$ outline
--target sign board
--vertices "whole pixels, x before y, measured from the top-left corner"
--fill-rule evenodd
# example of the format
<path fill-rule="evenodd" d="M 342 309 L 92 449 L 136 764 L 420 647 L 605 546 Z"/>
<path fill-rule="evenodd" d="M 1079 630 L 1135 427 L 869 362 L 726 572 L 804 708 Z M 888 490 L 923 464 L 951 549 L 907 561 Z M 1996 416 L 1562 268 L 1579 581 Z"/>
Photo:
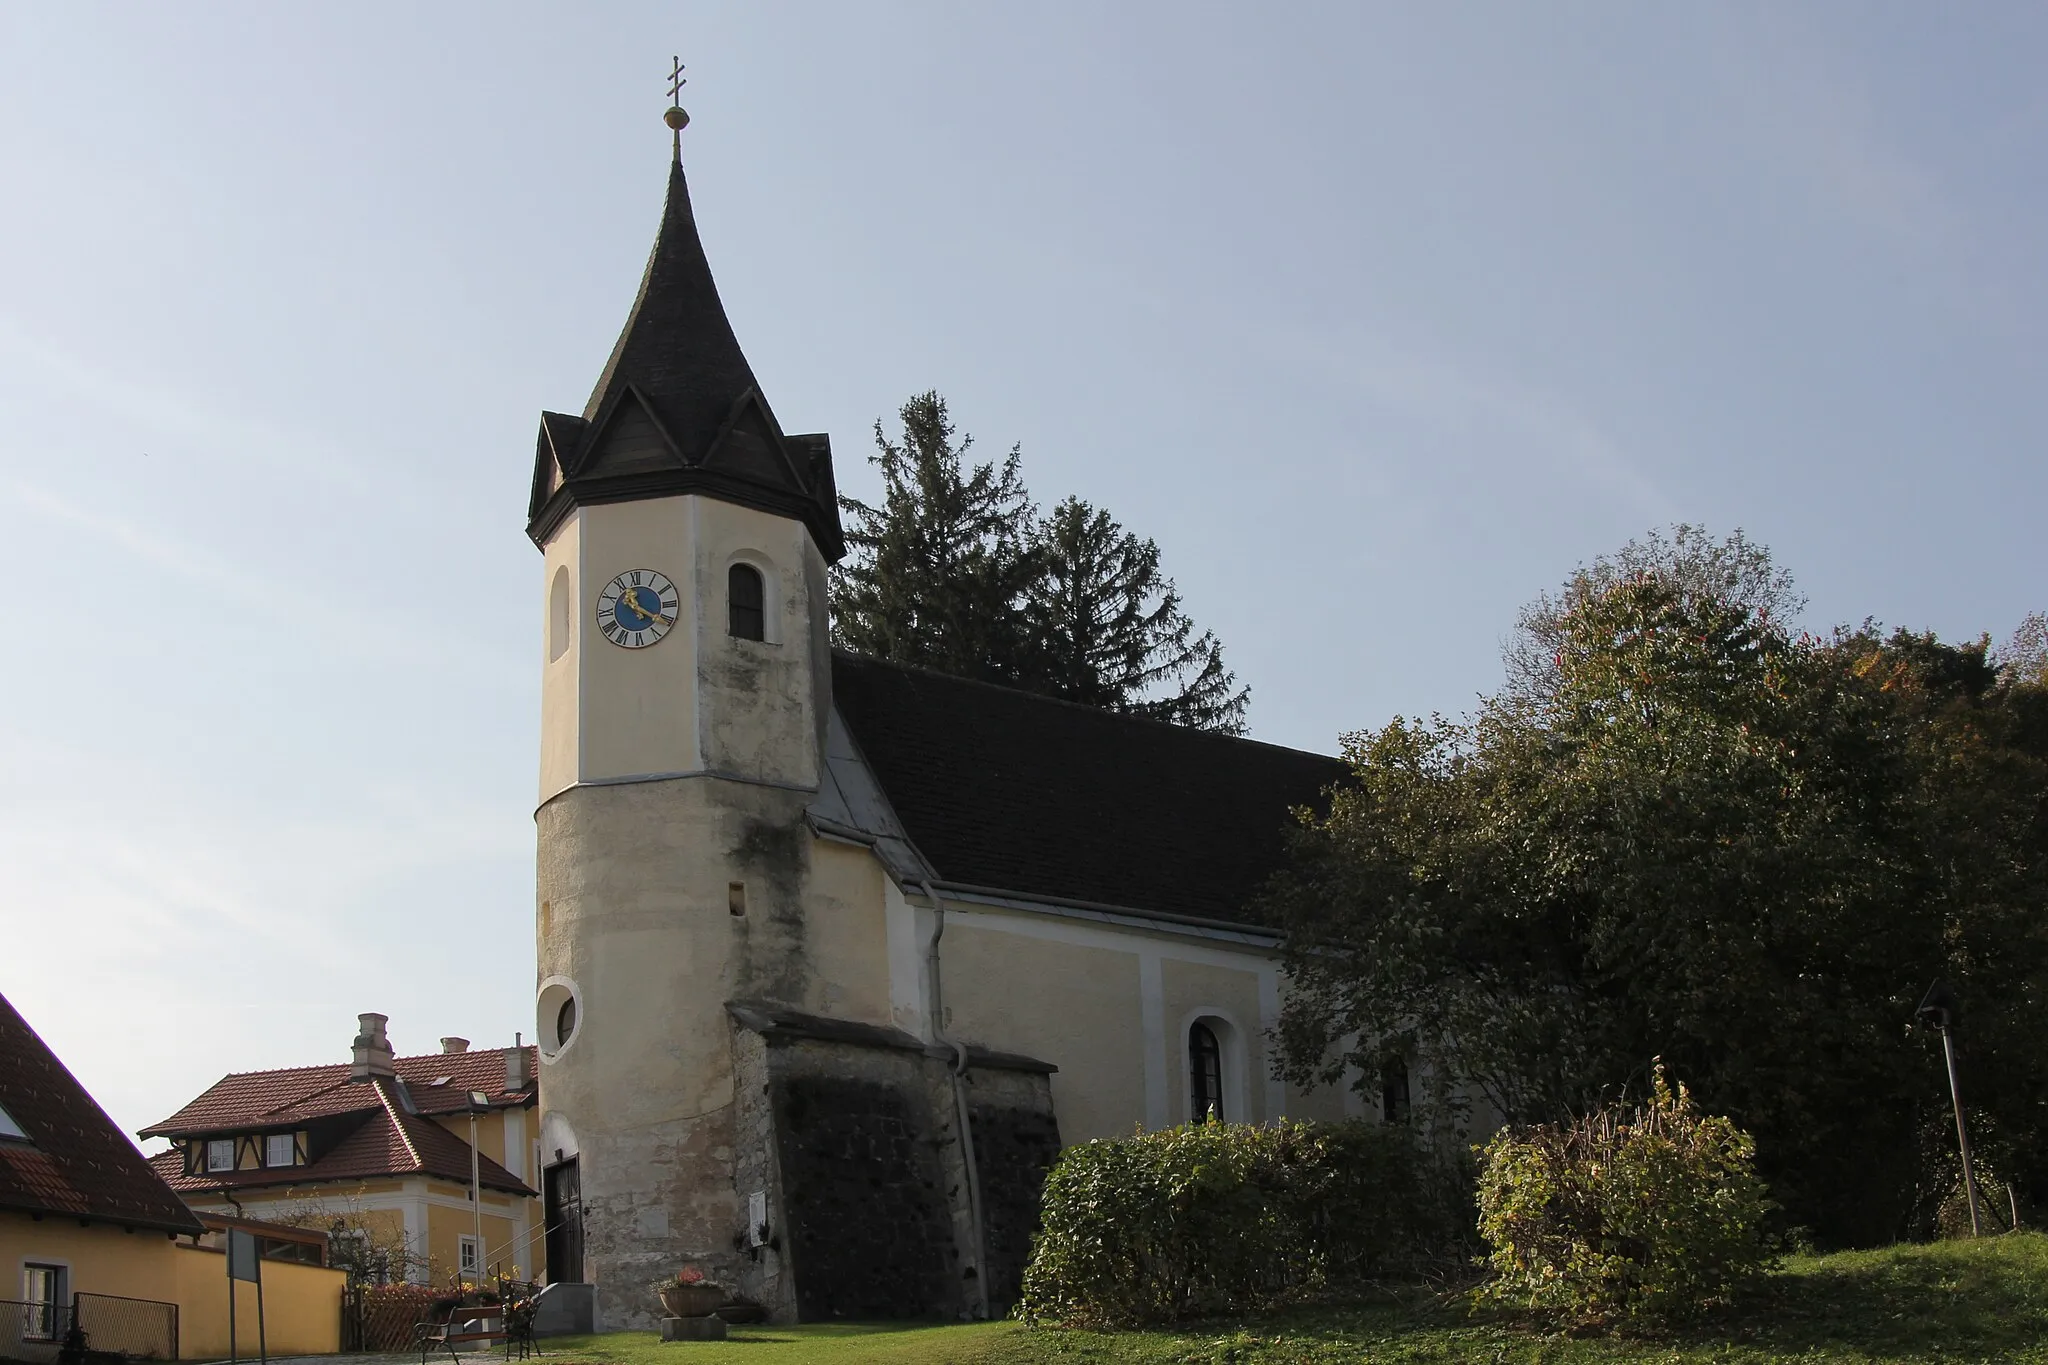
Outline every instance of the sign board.
<path fill-rule="evenodd" d="M 228 1232 L 227 1253 L 228 1274 L 230 1278 L 251 1282 L 260 1281 L 260 1265 L 258 1240 L 251 1232 L 231 1228 Z"/>
<path fill-rule="evenodd" d="M 256 1286 L 259 1357 L 267 1365 L 267 1340 L 264 1319 L 264 1301 L 260 1265 L 260 1247 L 257 1237 L 246 1230 L 231 1228 L 227 1231 L 226 1252 L 230 1362 L 240 1361 L 237 1330 L 236 1282 L 241 1281 L 253 1282 Z"/>
<path fill-rule="evenodd" d="M 757 1191 L 750 1194 L 748 1204 L 748 1221 L 747 1238 L 749 1246 L 757 1248 L 763 1245 L 767 1224 L 767 1203 L 765 1191 Z"/>

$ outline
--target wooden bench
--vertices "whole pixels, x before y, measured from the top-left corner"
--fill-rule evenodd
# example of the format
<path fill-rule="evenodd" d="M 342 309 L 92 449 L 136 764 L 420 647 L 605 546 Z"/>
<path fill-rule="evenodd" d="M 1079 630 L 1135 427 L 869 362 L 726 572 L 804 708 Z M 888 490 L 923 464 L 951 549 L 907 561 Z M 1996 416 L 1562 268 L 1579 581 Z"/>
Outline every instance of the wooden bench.
<path fill-rule="evenodd" d="M 458 1300 L 434 1306 L 442 1316 L 417 1323 L 416 1342 L 420 1349 L 422 1365 L 426 1365 L 437 1348 L 446 1350 L 452 1362 L 460 1363 L 455 1349 L 458 1344 L 504 1341 L 507 1360 L 511 1359 L 516 1345 L 519 1359 L 541 1354 L 532 1335 L 532 1314 L 511 1309 L 503 1302 L 465 1305 Z M 462 1325 L 472 1321 L 484 1324 L 473 1328 Z M 496 1326 L 487 1325 L 495 1319 Z"/>

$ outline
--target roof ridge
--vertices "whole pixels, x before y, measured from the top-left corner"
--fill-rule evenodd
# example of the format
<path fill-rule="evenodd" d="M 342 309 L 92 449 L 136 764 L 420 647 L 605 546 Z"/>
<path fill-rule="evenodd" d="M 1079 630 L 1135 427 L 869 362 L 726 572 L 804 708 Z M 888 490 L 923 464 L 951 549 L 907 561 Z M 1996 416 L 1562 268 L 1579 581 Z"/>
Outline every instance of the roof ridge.
<path fill-rule="evenodd" d="M 332 1083 L 283 1100 L 260 1112 L 266 1115 L 272 1115 L 295 1107 L 319 1096 L 330 1094 L 339 1089 L 355 1083 L 344 1076 Z"/>
<path fill-rule="evenodd" d="M 947 682 L 1009 694 L 1046 705 L 1070 708 L 1118 721 L 1243 745 L 1256 746 L 1285 753 L 1343 763 L 1342 756 L 1297 748 L 1251 737 L 1198 728 L 1049 695 L 1019 686 L 957 675 L 924 665 L 907 664 L 859 654 L 834 646 L 832 656 L 860 666 L 871 666 L 927 676 Z"/>
<path fill-rule="evenodd" d="M 424 1170 L 425 1164 L 405 1122 L 406 1116 L 401 1106 L 395 1104 L 388 1090 L 386 1078 L 378 1077 L 372 1083 L 387 1115 L 392 1122 L 407 1153 L 411 1157 L 414 1169 Z"/>
<path fill-rule="evenodd" d="M 338 1068 L 346 1069 L 351 1066 L 351 1062 L 341 1061 L 259 1069 L 225 1073 L 206 1089 L 211 1089 L 226 1081 L 249 1078 L 292 1074 Z M 445 1057 L 480 1056 L 484 1051 L 499 1052 L 515 1047 L 528 1051 L 536 1050 L 536 1045 L 520 1043 L 503 1047 L 492 1046 L 486 1049 L 473 1049 L 460 1053 L 432 1052 L 393 1057 L 394 1064 L 404 1062 L 422 1062 Z"/>

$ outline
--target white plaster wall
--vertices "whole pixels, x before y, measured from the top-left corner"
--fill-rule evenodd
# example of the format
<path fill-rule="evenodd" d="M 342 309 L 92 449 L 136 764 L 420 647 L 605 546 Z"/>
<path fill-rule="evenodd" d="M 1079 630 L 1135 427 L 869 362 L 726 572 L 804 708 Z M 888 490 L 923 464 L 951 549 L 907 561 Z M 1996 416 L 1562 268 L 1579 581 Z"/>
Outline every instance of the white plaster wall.
<path fill-rule="evenodd" d="M 542 700 L 539 793 L 542 800 L 577 782 L 580 771 L 579 698 L 579 667 L 589 616 L 583 601 L 580 578 L 581 510 L 570 513 L 545 548 L 542 582 L 541 615 Z M 550 659 L 547 626 L 553 585 L 558 571 L 568 573 L 570 592 L 570 637 L 564 653 Z"/>
<path fill-rule="evenodd" d="M 578 668 L 577 730 L 580 759 L 577 779 L 586 782 L 698 770 L 702 767 L 696 725 L 697 687 L 693 640 L 699 608 L 691 593 L 697 497 L 670 497 L 581 508 L 578 512 L 580 564 L 571 568 L 577 586 Z M 680 618 L 663 641 L 637 650 L 612 645 L 594 632 L 596 603 L 612 577 L 632 569 L 654 569 L 677 583 Z"/>
<path fill-rule="evenodd" d="M 821 839 L 811 845 L 810 893 L 806 898 L 804 940 L 812 969 L 800 1004 L 811 1013 L 885 1026 L 895 1023 L 891 995 L 891 970 L 884 890 L 889 880 L 882 866 L 867 849 Z"/>
<path fill-rule="evenodd" d="M 813 790 L 819 787 L 824 717 L 829 711 L 829 682 L 821 690 L 813 618 L 824 619 L 827 607 L 807 566 L 818 555 L 803 524 L 752 509 L 691 496 L 695 572 L 694 583 L 699 715 L 698 749 L 704 766 L 712 772 Z M 728 572 L 735 561 L 751 565 L 764 575 L 765 640 L 734 639 L 728 632 Z"/>
<path fill-rule="evenodd" d="M 1226 1084 L 1236 1096 L 1226 1117 L 1253 1122 L 1280 1117 L 1336 1119 L 1348 1116 L 1345 1093 L 1334 1085 L 1303 1093 L 1271 1076 L 1269 1032 L 1277 1022 L 1286 984 L 1274 949 L 1195 933 L 1070 918 L 1053 912 L 948 900 L 947 926 L 942 942 L 942 977 L 950 1031 L 977 1044 L 1041 1058 L 1059 1067 L 1053 1085 L 1063 1140 L 1069 1143 L 1185 1122 L 1188 1116 L 1187 1025 L 1210 1013 L 1229 1022 L 1234 1054 L 1226 1061 Z M 891 919 L 893 1000 L 899 1021 L 924 999 L 900 985 L 912 917 L 918 952 L 929 942 L 932 912 L 891 887 L 889 894 L 904 905 Z"/>
<path fill-rule="evenodd" d="M 1138 959 L 1134 951 L 1007 931 L 1001 917 L 950 910 L 941 944 L 943 1001 L 948 1032 L 963 1040 L 1052 1062 L 1061 1069 L 1052 1077 L 1053 1096 L 1063 1142 L 1071 1143 L 1092 1137 L 1126 1135 L 1144 1122 L 1145 1067 Z"/>
<path fill-rule="evenodd" d="M 1229 1121 L 1259 1122 L 1282 1116 L 1270 1105 L 1265 1082 L 1266 1046 L 1259 1000 L 1260 970 L 1265 964 L 1254 957 L 1237 966 L 1169 959 L 1161 962 L 1166 1041 L 1172 1066 L 1169 1094 L 1171 1123 L 1183 1123 L 1196 1116 L 1190 1111 L 1191 1068 L 1187 1054 L 1188 1029 L 1199 1019 L 1218 1019 L 1228 1027 L 1215 1029 L 1223 1046 L 1224 1118 Z"/>

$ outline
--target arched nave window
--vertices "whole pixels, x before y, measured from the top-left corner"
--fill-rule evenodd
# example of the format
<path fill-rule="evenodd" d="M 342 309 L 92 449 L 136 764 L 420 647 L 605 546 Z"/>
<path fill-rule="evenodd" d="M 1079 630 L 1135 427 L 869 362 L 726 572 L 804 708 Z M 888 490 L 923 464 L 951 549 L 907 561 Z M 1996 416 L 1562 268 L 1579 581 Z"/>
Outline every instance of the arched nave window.
<path fill-rule="evenodd" d="M 1405 1123 L 1409 1120 L 1411 1105 L 1409 1075 L 1406 1062 L 1399 1058 L 1392 1058 L 1386 1064 L 1382 1073 L 1382 1116 L 1386 1123 Z"/>
<path fill-rule="evenodd" d="M 1225 1121 L 1227 1117 L 1223 1109 L 1222 1050 L 1216 1034 L 1207 1023 L 1199 1020 L 1190 1025 L 1188 1037 L 1188 1059 L 1190 1070 L 1190 1118 L 1197 1122 L 1208 1120 Z"/>
<path fill-rule="evenodd" d="M 759 570 L 745 563 L 734 563 L 728 571 L 729 634 L 736 638 L 760 641 L 765 639 L 764 584 Z"/>

